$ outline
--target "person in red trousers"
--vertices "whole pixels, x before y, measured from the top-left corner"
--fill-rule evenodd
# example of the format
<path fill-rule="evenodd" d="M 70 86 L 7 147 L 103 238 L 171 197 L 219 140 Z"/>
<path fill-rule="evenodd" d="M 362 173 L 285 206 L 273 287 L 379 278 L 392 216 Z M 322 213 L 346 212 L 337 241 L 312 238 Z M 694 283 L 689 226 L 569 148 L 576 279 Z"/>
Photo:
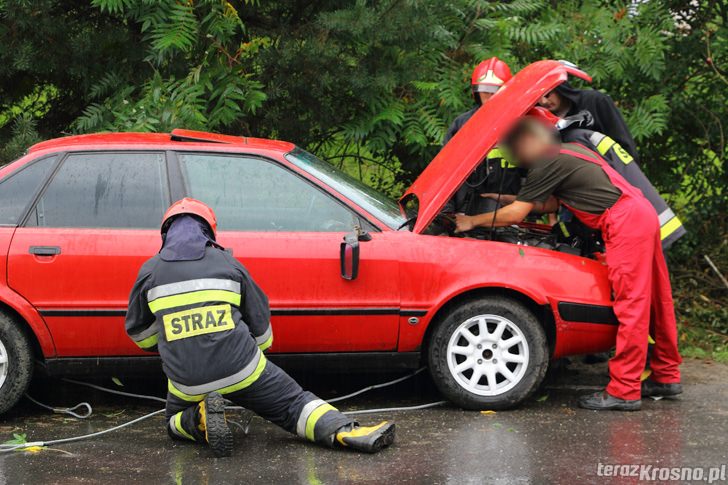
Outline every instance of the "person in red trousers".
<path fill-rule="evenodd" d="M 529 170 L 526 181 L 513 203 L 497 211 L 473 216 L 457 216 L 457 232 L 465 232 L 475 227 L 506 226 L 519 223 L 531 212 L 549 213 L 557 210 L 559 204 L 566 206 L 581 222 L 594 229 L 600 230 L 605 241 L 608 276 L 614 293 L 614 311 L 619 322 L 615 356 L 609 361 L 610 381 L 605 390 L 580 398 L 579 405 L 584 408 L 598 410 L 640 410 L 642 396 L 673 396 L 682 393 L 679 367 L 681 360 L 677 346 L 677 331 L 668 273 L 661 246 L 659 221 L 654 209 L 640 191 L 628 183 L 598 155 L 580 145 L 560 143 L 554 128 L 533 117 L 525 116 L 508 137 L 507 144 L 520 164 Z M 642 384 L 640 378 L 648 354 L 648 334 L 654 335 L 656 343 L 651 356 L 652 377 Z"/>

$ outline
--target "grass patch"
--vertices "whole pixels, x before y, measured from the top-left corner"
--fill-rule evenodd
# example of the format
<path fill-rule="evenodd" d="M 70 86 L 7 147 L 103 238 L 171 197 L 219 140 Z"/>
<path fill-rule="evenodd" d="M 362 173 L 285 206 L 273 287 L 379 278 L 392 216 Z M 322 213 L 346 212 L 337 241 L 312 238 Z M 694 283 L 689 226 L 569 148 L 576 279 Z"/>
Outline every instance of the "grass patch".
<path fill-rule="evenodd" d="M 683 357 L 690 358 L 710 359 L 722 363 L 728 363 L 728 336 L 699 326 L 683 325 L 679 328 L 680 334 L 680 352 Z"/>

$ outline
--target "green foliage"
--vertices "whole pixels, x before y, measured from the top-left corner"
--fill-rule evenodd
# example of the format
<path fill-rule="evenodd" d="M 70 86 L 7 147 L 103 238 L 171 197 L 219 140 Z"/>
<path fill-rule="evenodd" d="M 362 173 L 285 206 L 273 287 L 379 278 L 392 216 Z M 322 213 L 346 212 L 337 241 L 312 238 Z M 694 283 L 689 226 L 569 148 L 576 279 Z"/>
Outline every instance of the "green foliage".
<path fill-rule="evenodd" d="M 113 130 L 132 131 L 167 131 L 180 126 L 194 129 L 221 130 L 230 128 L 260 107 L 266 96 L 262 90 L 262 84 L 253 78 L 241 61 L 245 54 L 245 46 L 241 41 L 244 27 L 237 12 L 228 2 L 217 0 L 180 2 L 173 0 L 154 2 L 143 0 L 95 0 L 91 3 L 101 10 L 137 26 L 146 50 L 147 78 L 139 82 L 133 72 L 125 76 L 116 70 L 107 73 L 91 86 L 88 93 L 90 104 L 73 123 L 73 129 L 78 132 Z"/>
<path fill-rule="evenodd" d="M 41 139 L 36 129 L 37 125 L 36 121 L 30 113 L 24 112 L 12 121 L 11 137 L 5 143 L 0 150 L 0 160 L 12 160 L 21 156 L 28 147 L 42 140 Z"/>

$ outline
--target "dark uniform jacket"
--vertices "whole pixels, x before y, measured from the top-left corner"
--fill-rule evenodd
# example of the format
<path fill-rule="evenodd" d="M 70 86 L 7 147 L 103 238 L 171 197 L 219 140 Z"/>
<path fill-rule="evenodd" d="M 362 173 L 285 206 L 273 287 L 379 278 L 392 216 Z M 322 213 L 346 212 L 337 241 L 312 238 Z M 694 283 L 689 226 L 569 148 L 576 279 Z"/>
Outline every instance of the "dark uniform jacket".
<path fill-rule="evenodd" d="M 165 261 L 159 253 L 142 266 L 132 290 L 126 320 L 126 330 L 131 339 L 142 349 L 152 351 L 159 349 L 164 371 L 170 381 L 170 392 L 180 391 L 186 395 L 198 395 L 242 384 L 248 379 L 255 379 L 265 365 L 261 352 L 272 345 L 272 331 L 270 325 L 270 312 L 267 298 L 245 269 L 231 254 L 217 246 L 207 245 L 200 260 Z"/>
<path fill-rule="evenodd" d="M 616 172 L 632 185 L 640 189 L 645 197 L 655 209 L 658 215 L 661 228 L 662 244 L 664 251 L 687 232 L 681 222 L 642 171 L 634 158 L 615 141 L 611 137 L 599 132 L 579 127 L 579 126 L 590 125 L 590 117 L 586 114 L 579 114 L 564 121 L 573 123 L 560 131 L 562 139 L 565 143 L 577 143 L 590 149 L 600 154 Z"/>
<path fill-rule="evenodd" d="M 556 88 L 557 93 L 572 102 L 566 117 L 572 116 L 584 110 L 588 111 L 593 116 L 593 130 L 607 135 L 614 140 L 636 160 L 638 160 L 638 156 L 635 142 L 620 112 L 612 100 L 608 95 L 592 89 L 584 90 L 576 89 L 568 83 L 563 83 Z"/>
<path fill-rule="evenodd" d="M 479 194 L 488 193 L 517 194 L 520 188 L 522 179 L 526 172 L 510 162 L 499 149 L 495 148 L 489 152 L 486 158 L 475 170 L 446 205 L 442 212 L 451 213 L 464 213 L 468 215 L 474 215 L 494 210 L 496 204 L 495 200 L 482 198 Z M 479 105 L 457 117 L 450 126 L 443 140 L 443 147 L 449 141 L 475 113 L 480 107 Z"/>

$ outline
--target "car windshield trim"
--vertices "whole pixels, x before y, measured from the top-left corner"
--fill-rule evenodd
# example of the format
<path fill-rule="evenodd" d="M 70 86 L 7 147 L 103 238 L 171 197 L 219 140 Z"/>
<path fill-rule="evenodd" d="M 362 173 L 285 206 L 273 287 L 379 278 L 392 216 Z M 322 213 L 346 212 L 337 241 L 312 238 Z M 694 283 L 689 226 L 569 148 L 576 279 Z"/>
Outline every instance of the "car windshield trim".
<path fill-rule="evenodd" d="M 346 197 L 391 229 L 396 231 L 405 221 L 397 202 L 342 171 L 329 163 L 298 147 L 284 156 L 286 159 L 297 167 L 305 171 Z"/>

